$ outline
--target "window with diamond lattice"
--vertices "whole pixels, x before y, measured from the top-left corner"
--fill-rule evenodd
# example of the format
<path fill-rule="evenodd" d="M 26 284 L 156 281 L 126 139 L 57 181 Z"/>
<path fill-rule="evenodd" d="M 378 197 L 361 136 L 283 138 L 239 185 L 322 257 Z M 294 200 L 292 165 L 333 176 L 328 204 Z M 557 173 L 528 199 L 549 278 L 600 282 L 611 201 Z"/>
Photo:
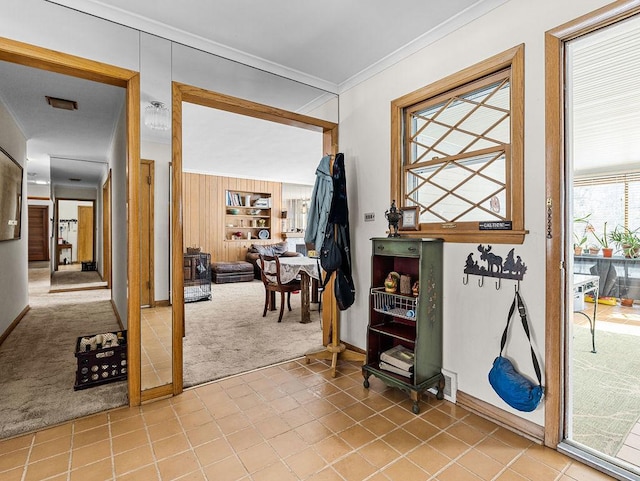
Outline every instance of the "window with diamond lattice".
<path fill-rule="evenodd" d="M 517 47 L 489 60 L 392 102 L 392 129 L 397 140 L 392 147 L 392 199 L 400 199 L 401 207 L 418 206 L 420 229 L 414 235 L 436 233 L 441 237 L 467 242 L 471 239 L 483 241 L 498 236 L 493 242 L 523 242 L 525 232 L 523 228 L 522 128 L 523 116 L 522 60 L 523 48 Z M 512 228 L 498 232 L 480 230 L 480 223 Z"/>

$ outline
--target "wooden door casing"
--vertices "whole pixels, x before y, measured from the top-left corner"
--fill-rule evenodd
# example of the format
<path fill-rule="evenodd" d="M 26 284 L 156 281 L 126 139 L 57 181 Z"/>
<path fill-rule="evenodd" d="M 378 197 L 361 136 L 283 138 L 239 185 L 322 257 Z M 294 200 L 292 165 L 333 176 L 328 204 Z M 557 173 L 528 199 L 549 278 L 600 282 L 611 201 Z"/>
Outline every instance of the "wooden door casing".
<path fill-rule="evenodd" d="M 154 223 L 153 219 L 154 213 L 154 161 L 142 159 L 140 165 L 140 170 L 141 174 L 140 179 L 140 257 L 140 280 L 141 306 L 154 306 Z"/>
<path fill-rule="evenodd" d="M 103 261 L 102 272 L 103 280 L 107 282 L 107 288 L 111 288 L 112 283 L 111 268 L 111 172 L 110 170 L 103 188 L 102 206 L 103 212 Z"/>
<path fill-rule="evenodd" d="M 49 217 L 49 207 L 45 205 L 28 205 L 28 261 L 47 261 L 50 259 L 49 254 L 49 231 L 48 227 Z"/>
<path fill-rule="evenodd" d="M 93 234 L 94 226 L 94 219 L 93 206 L 82 206 L 78 205 L 78 239 L 77 262 L 90 262 L 94 261 L 94 238 Z"/>

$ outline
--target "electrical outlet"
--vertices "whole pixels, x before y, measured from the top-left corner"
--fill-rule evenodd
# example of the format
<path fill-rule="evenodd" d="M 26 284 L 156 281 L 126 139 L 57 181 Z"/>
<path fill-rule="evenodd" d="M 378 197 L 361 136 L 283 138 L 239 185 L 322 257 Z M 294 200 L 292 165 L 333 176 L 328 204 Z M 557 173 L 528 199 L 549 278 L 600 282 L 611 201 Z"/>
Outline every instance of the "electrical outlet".
<path fill-rule="evenodd" d="M 364 221 L 366 222 L 370 222 L 375 220 L 375 213 L 371 212 L 369 213 L 364 213 Z"/>

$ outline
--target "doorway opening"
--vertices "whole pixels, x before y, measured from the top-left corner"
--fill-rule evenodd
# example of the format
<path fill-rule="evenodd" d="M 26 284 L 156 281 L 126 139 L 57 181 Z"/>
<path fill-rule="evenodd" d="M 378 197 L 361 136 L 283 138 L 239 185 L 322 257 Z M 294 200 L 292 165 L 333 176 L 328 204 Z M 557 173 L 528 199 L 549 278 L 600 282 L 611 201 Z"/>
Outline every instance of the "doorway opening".
<path fill-rule="evenodd" d="M 640 377 L 640 309 L 633 299 L 630 308 L 624 305 L 623 298 L 638 296 L 634 287 L 640 280 L 640 263 L 634 250 L 624 245 L 621 235 L 635 236 L 640 228 L 638 200 L 640 189 L 637 153 L 640 149 L 636 132 L 640 122 L 637 79 L 640 63 L 639 8 L 629 3 L 618 2 L 547 33 L 547 212 L 547 337 L 547 392 L 545 442 L 563 452 L 620 479 L 640 479 Z"/>
<path fill-rule="evenodd" d="M 56 199 L 56 233 L 54 269 L 51 275 L 51 292 L 107 288 L 107 282 L 102 280 L 98 269 L 95 252 L 96 246 L 95 231 L 95 201 L 78 199 Z"/>
<path fill-rule="evenodd" d="M 174 83 L 173 116 L 173 124 L 174 132 L 181 132 L 183 122 L 183 102 L 237 114 L 244 116 L 314 131 L 322 134 L 321 153 L 337 153 L 337 124 L 323 120 L 263 105 L 205 90 Z M 181 205 L 185 202 L 187 192 L 183 182 L 183 143 L 182 135 L 174 135 L 173 152 L 173 188 L 172 197 L 177 200 L 173 205 L 172 223 L 175 235 L 172 252 L 173 274 L 173 334 L 174 376 L 173 381 L 174 393 L 181 392 L 184 384 L 184 375 L 183 338 L 185 331 L 184 281 L 183 256 L 185 249 L 183 237 L 184 221 Z M 225 189 L 220 186 L 218 203 L 225 211 Z M 271 226 L 281 223 L 281 211 L 271 215 Z M 218 229 L 224 229 L 226 225 L 223 217 L 219 217 Z M 230 236 L 227 248 L 241 240 Z M 256 192 L 237 185 L 235 191 Z M 330 310 L 323 310 L 322 316 L 331 315 Z M 330 322 L 323 322 L 323 325 L 330 325 Z M 264 193 L 264 188 L 256 191 Z"/>

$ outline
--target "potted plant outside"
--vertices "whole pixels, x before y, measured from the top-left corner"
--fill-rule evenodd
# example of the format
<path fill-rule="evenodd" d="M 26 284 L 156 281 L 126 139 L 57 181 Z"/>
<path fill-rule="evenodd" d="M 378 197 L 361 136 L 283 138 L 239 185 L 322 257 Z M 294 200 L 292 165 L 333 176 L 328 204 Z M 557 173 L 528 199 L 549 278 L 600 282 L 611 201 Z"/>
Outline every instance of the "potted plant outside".
<path fill-rule="evenodd" d="M 639 229 L 631 230 L 624 226 L 618 226 L 609 234 L 609 239 L 617 245 L 625 258 L 635 258 L 640 257 L 640 236 L 638 233 Z"/>
<path fill-rule="evenodd" d="M 633 298 L 628 297 L 629 286 L 627 284 L 628 281 L 626 277 L 624 278 L 624 282 L 620 287 L 620 302 L 621 306 L 626 307 L 632 307 L 634 302 Z"/>
<path fill-rule="evenodd" d="M 581 255 L 584 249 L 586 249 L 587 237 L 588 219 L 591 214 L 587 214 L 586 216 L 574 219 L 574 228 L 578 224 L 584 224 L 584 228 L 583 228 L 581 233 L 574 231 L 573 235 L 575 240 L 573 247 L 574 247 L 574 255 Z"/>
<path fill-rule="evenodd" d="M 603 232 L 601 236 L 597 234 L 594 227 L 590 223 L 586 229 L 591 233 L 598 243 L 601 248 L 603 253 L 603 257 L 612 257 L 613 252 L 613 248 L 609 244 L 609 237 L 607 234 L 607 222 L 605 222 L 603 228 Z"/>

